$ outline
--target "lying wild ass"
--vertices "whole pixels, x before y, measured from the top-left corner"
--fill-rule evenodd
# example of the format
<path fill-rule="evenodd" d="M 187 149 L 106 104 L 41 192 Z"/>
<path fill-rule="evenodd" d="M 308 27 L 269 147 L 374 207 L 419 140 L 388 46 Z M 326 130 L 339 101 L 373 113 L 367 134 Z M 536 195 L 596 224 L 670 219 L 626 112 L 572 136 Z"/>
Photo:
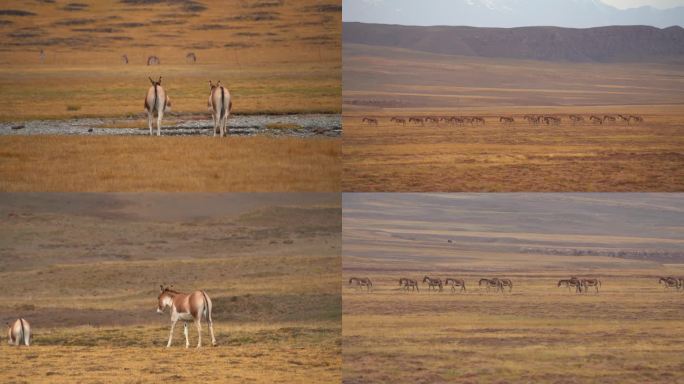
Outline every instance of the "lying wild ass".
<path fill-rule="evenodd" d="M 147 92 L 144 105 L 148 115 L 148 124 L 150 132 L 150 135 L 153 135 L 152 121 L 156 111 L 157 121 L 157 135 L 161 136 L 161 123 L 163 118 L 164 112 L 170 110 L 171 104 L 170 100 L 161 85 L 162 76 L 160 76 L 158 81 L 155 81 L 150 78 L 149 79 L 152 85 Z"/>
<path fill-rule="evenodd" d="M 174 328 L 177 321 L 184 320 L 184 333 L 186 341 L 186 348 L 189 348 L 188 329 L 187 322 L 191 320 L 195 322 L 198 332 L 198 341 L 197 348 L 201 348 L 201 320 L 205 319 L 208 323 L 213 346 L 218 345 L 214 336 L 213 325 L 211 314 L 212 310 L 212 301 L 204 291 L 195 291 L 189 294 L 185 294 L 160 285 L 161 292 L 158 297 L 158 305 L 157 312 L 161 314 L 167 307 L 171 307 L 171 328 L 167 348 L 171 346 Z"/>
<path fill-rule="evenodd" d="M 23 318 L 18 318 L 10 327 L 9 323 L 7 324 L 8 328 L 8 344 L 18 346 L 22 344 L 26 346 L 30 346 L 31 337 L 32 337 L 30 324 Z"/>
<path fill-rule="evenodd" d="M 232 109 L 232 104 L 230 92 L 223 86 L 219 80 L 214 86 L 210 80 L 210 93 L 208 105 L 211 110 L 214 128 L 214 136 L 219 133 L 221 137 L 227 136 L 227 120 Z"/>

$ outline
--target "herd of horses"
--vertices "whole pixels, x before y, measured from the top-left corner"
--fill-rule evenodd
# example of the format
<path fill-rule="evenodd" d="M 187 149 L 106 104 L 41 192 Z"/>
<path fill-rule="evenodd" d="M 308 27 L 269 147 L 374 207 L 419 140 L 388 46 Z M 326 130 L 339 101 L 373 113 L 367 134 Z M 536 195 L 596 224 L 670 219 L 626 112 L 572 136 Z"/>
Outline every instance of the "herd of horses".
<path fill-rule="evenodd" d="M 565 115 L 541 115 L 535 114 L 518 117 L 531 125 L 560 125 L 564 120 L 568 120 L 573 124 L 583 123 L 587 121 L 593 124 L 604 125 L 602 124 L 612 123 L 641 124 L 644 120 L 642 116 L 626 114 L 608 115 L 594 115 L 584 116 L 575 114 Z M 427 124 L 438 125 L 442 124 L 453 125 L 485 125 L 489 117 L 479 116 L 394 116 L 390 118 L 390 123 L 405 125 L 419 125 L 423 126 Z M 508 125 L 516 123 L 516 118 L 512 116 L 499 116 L 494 118 L 501 124 Z M 362 123 L 377 126 L 381 120 L 376 117 L 362 117 Z"/>
<path fill-rule="evenodd" d="M 201 323 L 203 320 L 207 322 L 212 343 L 212 347 L 217 345 L 214 334 L 212 316 L 212 302 L 207 293 L 201 289 L 188 294 L 173 290 L 172 287 L 165 287 L 160 284 L 160 292 L 158 296 L 158 301 L 157 312 L 161 314 L 165 312 L 166 308 L 170 308 L 171 328 L 167 348 L 171 346 L 172 342 L 174 327 L 179 320 L 184 322 L 184 333 L 187 349 L 189 346 L 188 327 L 188 322 L 192 320 L 195 324 L 198 332 L 198 339 L 197 348 L 202 347 L 202 334 Z M 29 323 L 25 318 L 20 318 L 11 324 L 7 323 L 8 344 L 18 346 L 23 345 L 28 346 L 31 344 L 32 336 L 32 331 Z"/>
<path fill-rule="evenodd" d="M 209 83 L 210 91 L 207 106 L 212 116 L 214 132 L 214 137 L 218 134 L 223 137 L 227 135 L 227 120 L 232 108 L 232 102 L 230 93 L 228 89 L 222 85 L 220 79 L 215 85 L 210 79 Z M 150 135 L 153 135 L 153 118 L 156 117 L 157 121 L 157 135 L 161 137 L 161 126 L 164 113 L 169 111 L 171 106 L 171 102 L 169 97 L 162 86 L 162 77 L 160 76 L 158 80 L 149 79 L 151 85 L 148 90 L 145 98 L 144 107 L 148 116 L 148 124 Z"/>
<path fill-rule="evenodd" d="M 572 276 L 567 279 L 558 280 L 557 287 L 566 287 L 569 292 L 574 288 L 576 293 L 588 293 L 592 288 L 597 295 L 601 286 L 601 280 L 596 278 L 583 278 Z M 435 291 L 442 292 L 445 286 L 450 287 L 452 293 L 459 292 L 466 292 L 466 284 L 464 279 L 453 278 L 449 277 L 444 279 L 431 277 L 425 275 L 421 282 L 427 285 L 429 291 Z M 513 286 L 512 280 L 505 278 L 481 278 L 478 282 L 479 287 L 484 286 L 488 292 L 493 289 L 496 292 L 504 293 L 507 287 L 508 292 L 512 292 Z M 667 288 L 673 288 L 679 291 L 684 291 L 684 277 L 669 277 L 659 277 L 659 284 L 663 285 Z M 366 277 L 351 277 L 349 280 L 349 286 L 359 289 L 365 288 L 367 292 L 371 292 L 373 288 L 373 284 L 370 278 Z M 403 277 L 398 280 L 399 286 L 403 291 L 420 291 L 420 285 L 418 280 Z"/>

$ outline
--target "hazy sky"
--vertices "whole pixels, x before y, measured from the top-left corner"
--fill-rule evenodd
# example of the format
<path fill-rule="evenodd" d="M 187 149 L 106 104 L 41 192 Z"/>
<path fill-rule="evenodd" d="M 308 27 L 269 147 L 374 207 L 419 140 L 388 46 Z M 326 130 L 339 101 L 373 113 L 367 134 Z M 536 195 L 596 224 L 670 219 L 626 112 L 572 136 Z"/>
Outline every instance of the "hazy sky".
<path fill-rule="evenodd" d="M 684 6 L 684 0 L 603 0 L 604 3 L 608 4 L 621 9 L 638 7 L 648 5 L 658 8 L 664 9 L 669 8 L 680 6 Z"/>

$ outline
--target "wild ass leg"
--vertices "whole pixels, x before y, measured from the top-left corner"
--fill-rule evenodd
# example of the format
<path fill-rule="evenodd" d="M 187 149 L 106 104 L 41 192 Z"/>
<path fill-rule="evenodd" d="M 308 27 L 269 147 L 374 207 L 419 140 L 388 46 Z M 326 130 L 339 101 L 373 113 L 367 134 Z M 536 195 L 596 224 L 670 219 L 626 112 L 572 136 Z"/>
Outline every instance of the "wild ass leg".
<path fill-rule="evenodd" d="M 161 127 L 163 115 L 163 111 L 159 111 L 158 113 L 157 122 L 157 136 L 161 136 Z"/>
<path fill-rule="evenodd" d="M 184 322 L 184 334 L 186 342 L 186 349 L 189 348 L 188 328 L 188 323 L 186 322 Z"/>
<path fill-rule="evenodd" d="M 198 341 L 197 348 L 200 348 L 201 346 L 201 338 L 202 340 L 201 331 L 201 326 L 200 319 L 199 317 L 196 321 L 196 323 L 198 334 Z"/>
<path fill-rule="evenodd" d="M 213 323 L 211 319 L 208 320 L 208 325 L 212 342 L 212 346 L 216 346 L 217 344 L 214 334 L 213 325 Z"/>
<path fill-rule="evenodd" d="M 148 125 L 150 133 L 150 136 L 154 135 L 153 134 L 152 121 L 153 117 L 153 113 L 149 111 L 148 112 Z"/>
<path fill-rule="evenodd" d="M 171 328 L 169 338 L 167 345 L 167 348 L 171 346 L 173 334 L 174 329 L 176 322 L 176 320 L 172 320 Z"/>

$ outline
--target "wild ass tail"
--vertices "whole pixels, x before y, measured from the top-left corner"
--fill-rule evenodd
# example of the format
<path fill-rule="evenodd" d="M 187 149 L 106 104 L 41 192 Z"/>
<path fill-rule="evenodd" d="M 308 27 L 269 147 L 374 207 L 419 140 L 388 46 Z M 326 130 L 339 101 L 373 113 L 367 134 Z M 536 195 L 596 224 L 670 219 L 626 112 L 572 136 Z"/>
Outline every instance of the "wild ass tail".
<path fill-rule="evenodd" d="M 26 344 L 25 341 L 25 333 L 24 322 L 23 318 L 21 318 L 19 319 L 20 323 L 21 331 L 18 341 L 17 345 L 21 345 L 22 343 Z"/>
<path fill-rule="evenodd" d="M 221 113 L 220 118 L 222 119 L 224 116 L 226 112 L 225 100 L 224 87 L 222 86 L 220 87 L 221 91 Z"/>
<path fill-rule="evenodd" d="M 212 306 L 211 302 L 204 291 L 201 291 L 204 299 L 205 305 L 204 304 L 205 313 L 205 317 L 208 322 L 208 323 L 212 323 L 211 313 L 212 311 Z"/>

